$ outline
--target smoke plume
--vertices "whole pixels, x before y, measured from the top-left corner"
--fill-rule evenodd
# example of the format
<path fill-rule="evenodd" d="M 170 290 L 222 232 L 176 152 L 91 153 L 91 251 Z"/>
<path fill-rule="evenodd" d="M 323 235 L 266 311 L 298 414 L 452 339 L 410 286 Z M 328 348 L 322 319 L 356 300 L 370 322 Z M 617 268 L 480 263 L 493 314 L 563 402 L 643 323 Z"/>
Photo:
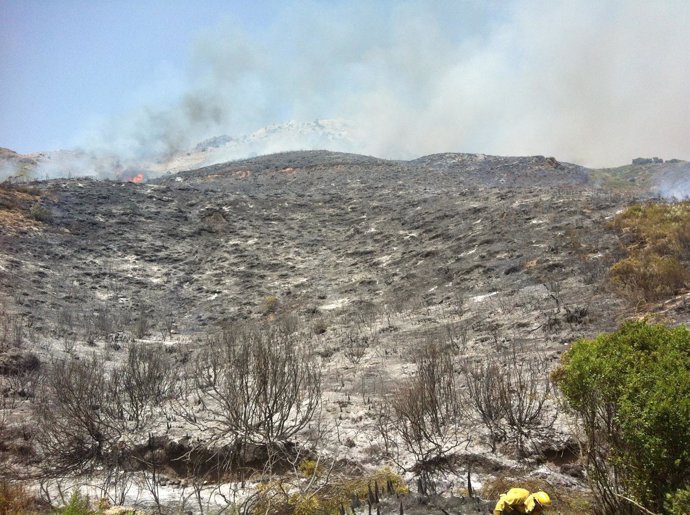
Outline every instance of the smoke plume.
<path fill-rule="evenodd" d="M 135 113 L 109 121 L 84 140 L 88 154 L 116 156 L 123 164 L 155 161 L 191 148 L 202 139 L 223 134 L 238 136 L 276 122 L 341 119 L 354 129 L 347 140 L 333 140 L 331 148 L 391 158 L 410 158 L 436 152 L 477 152 L 502 155 L 544 154 L 588 166 L 622 165 L 637 155 L 658 155 L 664 158 L 690 159 L 690 30 L 690 3 L 684 1 L 612 0 L 577 2 L 547 0 L 440 2 L 429 1 L 369 2 L 361 1 L 280 3 L 263 28 L 250 30 L 227 18 L 198 38 L 185 74 L 185 92 L 165 105 L 144 105 Z M 295 142 L 293 137 L 284 146 L 309 149 L 310 141 Z M 287 150 L 273 140 L 271 150 Z"/>

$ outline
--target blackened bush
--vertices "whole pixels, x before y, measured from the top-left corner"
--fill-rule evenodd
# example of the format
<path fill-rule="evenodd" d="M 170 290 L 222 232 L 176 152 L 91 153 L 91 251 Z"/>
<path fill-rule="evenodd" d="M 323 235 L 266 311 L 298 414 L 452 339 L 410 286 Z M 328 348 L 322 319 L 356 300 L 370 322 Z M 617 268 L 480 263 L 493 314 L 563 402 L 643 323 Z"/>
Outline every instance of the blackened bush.
<path fill-rule="evenodd" d="M 127 360 L 124 366 L 113 371 L 110 382 L 110 389 L 123 415 L 128 421 L 132 421 L 135 429 L 139 429 L 152 409 L 160 404 L 170 396 L 174 389 L 177 380 L 176 371 L 169 356 L 164 350 L 162 346 L 149 346 L 133 344 L 129 348 Z"/>
<path fill-rule="evenodd" d="M 176 371 L 169 357 L 160 347 L 131 346 L 125 364 L 108 371 L 103 359 L 95 355 L 87 359 L 58 360 L 46 367 L 36 394 L 34 409 L 37 423 L 37 444 L 46 462 L 57 472 L 75 471 L 80 472 L 89 470 L 94 465 L 112 465 L 121 452 L 121 437 L 151 427 L 144 424 L 155 423 L 155 409 L 170 397 L 176 384 Z"/>
<path fill-rule="evenodd" d="M 108 387 L 108 379 L 103 370 L 103 363 L 94 357 L 87 360 L 62 360 L 52 363 L 45 372 L 42 387 L 37 395 L 35 410 L 37 421 L 37 439 L 40 449 L 53 467 L 59 471 L 82 471 L 103 460 L 113 443 L 122 432 L 115 413 L 117 403 Z"/>
<path fill-rule="evenodd" d="M 462 406 L 458 394 L 457 383 L 451 354 L 434 343 L 429 343 L 419 350 L 416 357 L 417 373 L 400 387 L 392 399 L 390 410 L 383 410 L 379 422 L 379 429 L 387 446 L 395 445 L 398 440 L 415 458 L 415 468 L 424 475 L 432 468 L 443 461 L 460 445 L 467 442 L 466 432 L 462 424 Z"/>
<path fill-rule="evenodd" d="M 201 408 L 199 412 L 186 414 L 205 431 L 207 437 L 230 438 L 241 446 L 250 443 L 270 446 L 284 443 L 307 426 L 319 407 L 321 376 L 319 369 L 295 335 L 269 327 L 231 327 L 212 339 L 198 357 L 194 367 L 195 396 Z"/>
<path fill-rule="evenodd" d="M 490 443 L 494 451 L 497 443 L 506 441 L 513 444 L 520 455 L 525 456 L 534 440 L 548 435 L 555 421 L 558 411 L 549 408 L 552 395 L 552 388 L 547 371 L 547 363 L 543 357 L 530 355 L 527 359 L 520 360 L 514 354 L 491 363 L 465 363 L 462 369 L 466 384 L 465 396 L 468 404 L 489 432 Z"/>

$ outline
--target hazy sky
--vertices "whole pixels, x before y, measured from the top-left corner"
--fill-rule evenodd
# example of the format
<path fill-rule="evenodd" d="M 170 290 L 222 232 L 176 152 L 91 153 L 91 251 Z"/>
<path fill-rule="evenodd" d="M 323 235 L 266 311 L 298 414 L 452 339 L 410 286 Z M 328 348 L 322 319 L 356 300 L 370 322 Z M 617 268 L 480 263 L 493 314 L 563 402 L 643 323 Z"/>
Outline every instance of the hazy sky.
<path fill-rule="evenodd" d="M 619 165 L 639 155 L 690 159 L 690 0 L 653 0 L 391 1 L 337 0 L 286 1 L 0 0 L 0 145 L 24 152 L 76 146 L 140 158 L 182 149 L 214 134 L 243 134 L 275 122 L 341 117 L 354 127 L 354 151 L 386 157 L 411 157 L 442 151 L 522 155 L 543 154 L 588 165 Z"/>

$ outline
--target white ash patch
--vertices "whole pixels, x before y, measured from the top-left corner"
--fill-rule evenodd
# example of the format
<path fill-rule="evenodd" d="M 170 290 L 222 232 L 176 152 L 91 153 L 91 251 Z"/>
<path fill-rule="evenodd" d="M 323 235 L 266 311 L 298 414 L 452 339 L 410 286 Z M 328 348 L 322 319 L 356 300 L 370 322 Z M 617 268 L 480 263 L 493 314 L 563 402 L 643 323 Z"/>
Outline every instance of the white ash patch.
<path fill-rule="evenodd" d="M 483 302 L 483 301 L 496 295 L 497 295 L 498 292 L 490 292 L 490 293 L 474 296 L 470 298 L 471 301 L 477 303 Z"/>
<path fill-rule="evenodd" d="M 333 301 L 329 303 L 320 305 L 318 309 L 325 311 L 331 311 L 335 310 L 340 309 L 349 304 L 350 300 L 347 298 L 342 298 Z"/>

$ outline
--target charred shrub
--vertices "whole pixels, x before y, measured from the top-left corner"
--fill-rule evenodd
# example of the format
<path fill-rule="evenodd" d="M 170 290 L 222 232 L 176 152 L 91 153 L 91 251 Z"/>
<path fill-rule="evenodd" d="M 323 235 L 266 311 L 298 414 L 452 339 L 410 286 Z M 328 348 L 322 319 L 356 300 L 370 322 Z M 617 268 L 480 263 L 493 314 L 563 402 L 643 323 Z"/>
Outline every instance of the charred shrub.
<path fill-rule="evenodd" d="M 40 450 L 57 471 L 82 471 L 97 463 L 102 462 L 109 451 L 111 446 L 121 433 L 121 427 L 116 422 L 117 417 L 115 413 L 117 403 L 108 387 L 108 378 L 103 372 L 102 363 L 94 357 L 87 360 L 62 360 L 53 362 L 44 373 L 43 384 L 34 407 L 37 420 L 37 440 Z"/>
<path fill-rule="evenodd" d="M 157 407 L 168 399 L 176 385 L 175 369 L 167 354 L 157 347 L 148 348 L 132 346 L 125 363 L 109 372 L 103 360 L 95 355 L 88 359 L 76 359 L 58 360 L 47 366 L 36 394 L 34 409 L 37 422 L 37 441 L 39 450 L 47 465 L 52 466 L 54 472 L 85 471 L 96 465 L 115 466 L 125 450 L 118 442 L 123 435 L 135 433 L 149 427 L 148 424 L 154 421 Z"/>
<path fill-rule="evenodd" d="M 146 346 L 132 344 L 129 349 L 126 364 L 115 371 L 111 375 L 109 388 L 113 395 L 120 417 L 133 422 L 134 429 L 139 429 L 152 414 L 153 408 L 169 398 L 175 387 L 177 378 L 173 364 L 169 356 L 161 346 Z"/>
<path fill-rule="evenodd" d="M 517 354 L 510 354 L 490 363 L 465 363 L 462 370 L 467 388 L 464 395 L 474 414 L 489 432 L 489 439 L 493 450 L 498 442 L 507 442 L 513 445 L 520 456 L 525 456 L 534 442 L 548 436 L 557 416 L 557 411 L 550 401 L 552 397 L 552 387 L 547 371 L 547 364 L 545 358 L 538 356 L 531 356 L 527 359 L 518 359 Z"/>
<path fill-rule="evenodd" d="M 472 408 L 474 413 L 489 432 L 489 439 L 493 451 L 495 451 L 497 443 L 505 441 L 507 434 L 503 421 L 504 415 L 504 409 L 501 399 L 501 369 L 497 363 L 471 363 L 467 362 L 462 368 L 467 388 L 465 395 L 468 405 Z"/>
<path fill-rule="evenodd" d="M 386 443 L 386 447 L 395 446 L 400 441 L 405 449 L 413 455 L 416 462 L 414 467 L 423 476 L 437 465 L 442 463 L 459 445 L 467 442 L 464 430 L 461 424 L 462 414 L 458 393 L 458 388 L 452 360 L 452 355 L 434 343 L 428 343 L 417 353 L 416 360 L 417 372 L 416 376 L 402 384 L 391 400 L 390 409 L 382 411 L 379 430 Z"/>
<path fill-rule="evenodd" d="M 194 384 L 193 393 L 198 409 L 186 413 L 186 417 L 202 429 L 206 437 L 228 439 L 235 442 L 239 449 L 247 449 L 249 444 L 264 445 L 273 448 L 285 445 L 289 439 L 309 424 L 319 407 L 321 378 L 320 371 L 298 337 L 272 327 L 232 326 L 210 340 L 194 362 L 193 378 Z"/>

